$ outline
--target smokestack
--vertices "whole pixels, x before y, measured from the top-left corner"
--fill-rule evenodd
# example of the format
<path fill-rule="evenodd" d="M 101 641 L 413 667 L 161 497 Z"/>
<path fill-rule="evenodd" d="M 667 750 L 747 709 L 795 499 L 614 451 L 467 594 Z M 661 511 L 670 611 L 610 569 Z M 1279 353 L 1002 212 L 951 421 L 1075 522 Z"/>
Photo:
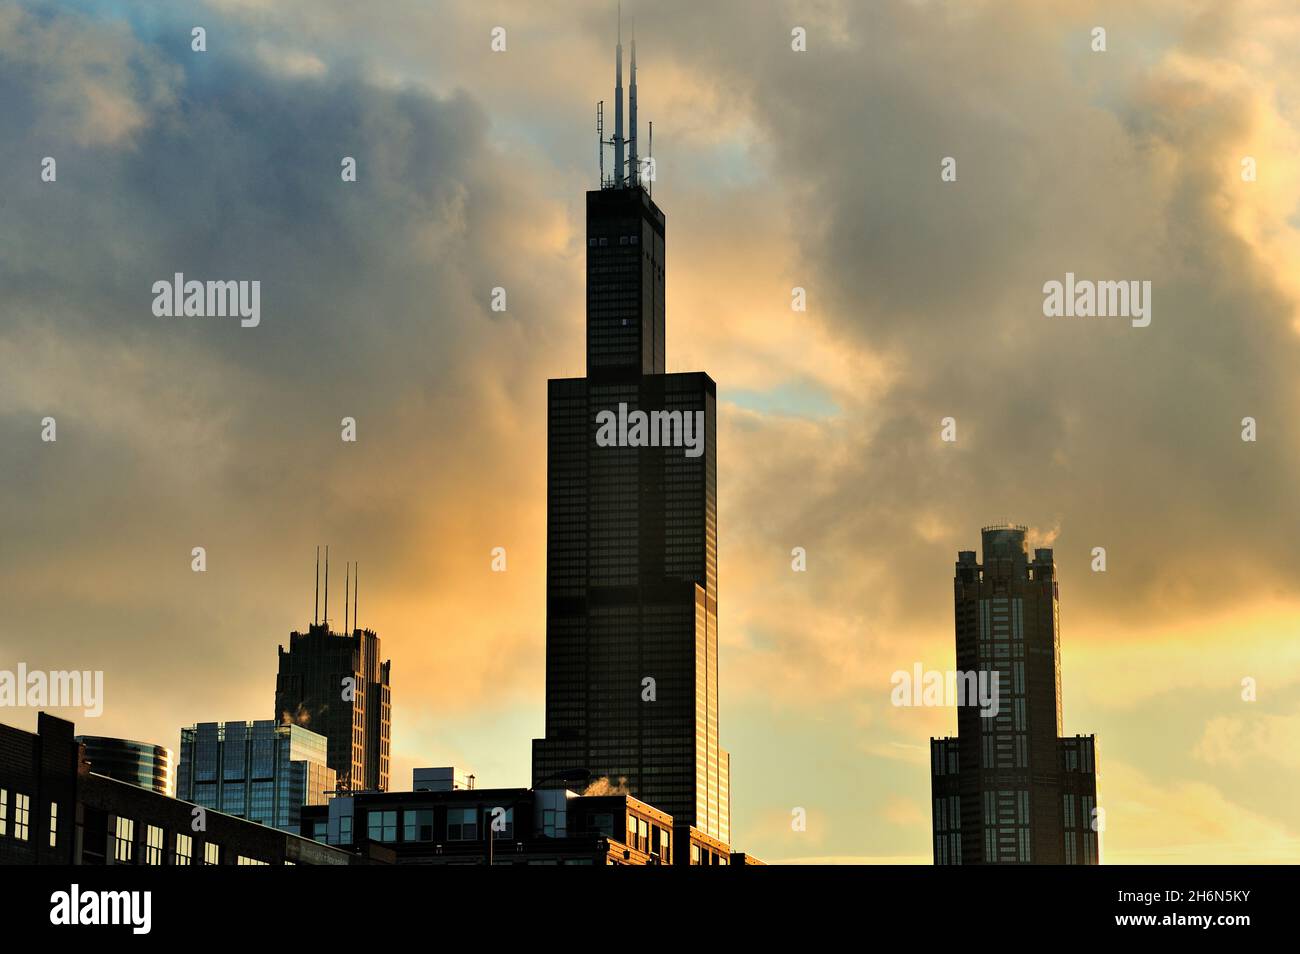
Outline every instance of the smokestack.
<path fill-rule="evenodd" d="M 623 184 L 625 173 L 624 165 L 623 108 L 622 61 L 621 30 L 621 2 L 619 8 L 618 41 L 616 47 L 616 89 L 615 93 L 614 172 L 614 178 L 617 185 Z"/>

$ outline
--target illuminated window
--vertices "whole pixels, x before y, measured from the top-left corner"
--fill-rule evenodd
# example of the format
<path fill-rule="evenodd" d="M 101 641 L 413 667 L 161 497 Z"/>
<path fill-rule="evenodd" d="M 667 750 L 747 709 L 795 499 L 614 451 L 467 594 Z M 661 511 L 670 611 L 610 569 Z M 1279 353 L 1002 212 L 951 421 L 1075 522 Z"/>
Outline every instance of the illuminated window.
<path fill-rule="evenodd" d="M 162 828 L 154 825 L 146 825 L 146 840 L 145 865 L 163 865 L 164 832 Z"/>
<path fill-rule="evenodd" d="M 175 849 L 174 864 L 188 866 L 192 864 L 193 845 L 191 836 L 178 833 L 175 837 Z"/>
<path fill-rule="evenodd" d="M 30 806 L 30 797 L 21 793 L 15 793 L 14 832 L 15 839 L 22 841 L 27 841 L 29 836 Z"/>
<path fill-rule="evenodd" d="M 57 847 L 57 832 L 58 804 L 52 801 L 50 804 L 49 829 L 49 847 Z"/>
<path fill-rule="evenodd" d="M 117 863 L 129 863 L 133 862 L 134 820 L 118 816 L 116 820 L 115 832 L 114 859 Z"/>
<path fill-rule="evenodd" d="M 204 854 L 204 865 L 220 865 L 220 845 L 209 842 L 205 843 Z"/>

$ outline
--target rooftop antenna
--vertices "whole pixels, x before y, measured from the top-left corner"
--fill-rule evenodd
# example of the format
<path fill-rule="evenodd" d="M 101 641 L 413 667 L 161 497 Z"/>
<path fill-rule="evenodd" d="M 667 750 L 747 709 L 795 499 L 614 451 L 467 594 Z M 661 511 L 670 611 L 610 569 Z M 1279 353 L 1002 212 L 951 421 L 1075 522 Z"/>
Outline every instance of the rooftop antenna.
<path fill-rule="evenodd" d="M 632 33 L 630 71 L 629 104 L 629 130 L 630 156 L 628 168 L 629 185 L 636 186 L 640 184 L 640 173 L 637 152 L 637 138 L 638 134 L 637 115 L 636 49 L 635 40 L 635 18 L 632 22 Z"/>
<path fill-rule="evenodd" d="M 605 141 L 603 138 L 603 100 L 598 101 L 596 113 L 596 126 L 598 145 L 599 185 L 602 189 L 605 185 L 604 162 L 604 149 Z"/>
<path fill-rule="evenodd" d="M 345 631 L 350 635 L 350 630 L 348 629 L 349 615 L 349 600 L 351 587 L 350 584 L 350 564 L 345 564 L 345 620 L 344 618 Z"/>
<path fill-rule="evenodd" d="M 320 585 L 320 548 L 318 544 L 316 551 L 315 591 L 314 616 L 314 625 L 319 625 L 319 607 Z"/>
<path fill-rule="evenodd" d="M 651 163 L 651 176 L 648 181 L 648 188 L 650 196 L 653 197 L 653 189 L 654 179 L 653 175 L 654 171 L 653 130 L 653 121 L 649 121 L 649 159 Z"/>
<path fill-rule="evenodd" d="M 326 545 L 325 583 L 325 595 L 324 616 L 323 621 L 327 628 L 329 623 L 328 610 L 328 585 L 329 563 L 329 545 Z"/>
<path fill-rule="evenodd" d="M 353 605 L 352 609 L 353 613 L 353 630 L 357 630 L 357 608 L 359 601 L 359 564 L 354 562 L 354 574 L 353 578 L 354 592 Z"/>
<path fill-rule="evenodd" d="M 622 184 L 624 173 L 623 100 L 622 69 L 621 23 L 621 1 L 618 8 L 618 41 L 616 47 L 616 70 L 614 156 L 614 178 L 616 184 Z"/>

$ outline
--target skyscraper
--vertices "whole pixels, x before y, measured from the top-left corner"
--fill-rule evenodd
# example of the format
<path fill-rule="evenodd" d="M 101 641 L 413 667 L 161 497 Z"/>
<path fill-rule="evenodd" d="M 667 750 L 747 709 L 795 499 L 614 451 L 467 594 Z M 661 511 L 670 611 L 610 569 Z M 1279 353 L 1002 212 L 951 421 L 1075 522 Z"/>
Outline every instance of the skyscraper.
<path fill-rule="evenodd" d="M 617 46 L 615 130 L 612 141 L 616 166 L 586 198 L 587 278 L 587 377 L 548 381 L 546 736 L 533 742 L 533 782 L 539 788 L 575 774 L 606 778 L 638 798 L 721 841 L 729 842 L 729 758 L 718 742 L 716 427 L 716 385 L 706 373 L 665 373 L 665 216 L 643 187 L 635 115 L 635 43 L 633 39 L 629 136 L 625 141 L 622 126 L 622 46 Z M 600 418 L 619 415 L 618 441 L 598 441 Z M 647 414 L 648 430 L 622 425 L 639 412 Z M 694 451 L 681 443 L 690 435 L 704 441 Z M 682 433 L 697 421 L 694 435 Z"/>
<path fill-rule="evenodd" d="M 201 723 L 181 730 L 179 781 L 177 797 L 204 807 L 298 834 L 302 806 L 327 804 L 327 793 L 336 789 L 336 773 L 326 765 L 327 742 L 325 737 L 302 727 L 267 720 L 251 722 Z"/>
<path fill-rule="evenodd" d="M 332 632 L 329 622 L 328 552 L 326 557 L 325 619 L 314 621 L 306 633 L 291 632 L 289 649 L 279 646 L 275 702 L 275 722 L 300 725 L 328 738 L 327 765 L 336 772 L 338 789 L 387 791 L 389 780 L 391 717 L 391 660 L 381 660 L 380 637 L 373 631 L 357 627 L 355 593 L 351 605 L 353 616 L 349 627 L 345 602 L 345 633 Z"/>
<path fill-rule="evenodd" d="M 954 584 L 957 672 L 998 674 L 998 714 L 986 718 L 977 704 L 958 705 L 958 738 L 931 739 L 934 848 L 935 864 L 1041 863 L 1096 864 L 1099 860 L 1099 836 L 1094 814 L 1096 806 L 1095 736 L 1063 737 L 1060 681 L 1059 592 L 1052 549 L 1040 548 L 1029 561 L 1024 526 L 995 526 L 982 529 L 983 565 L 977 562 L 975 551 L 959 551 Z"/>

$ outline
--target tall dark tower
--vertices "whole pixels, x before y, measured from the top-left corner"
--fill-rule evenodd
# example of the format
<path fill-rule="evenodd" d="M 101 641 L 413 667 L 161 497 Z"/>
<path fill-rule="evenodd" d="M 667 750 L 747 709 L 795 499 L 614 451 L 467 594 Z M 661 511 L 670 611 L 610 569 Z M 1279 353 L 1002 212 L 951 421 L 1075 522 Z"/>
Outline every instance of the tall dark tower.
<path fill-rule="evenodd" d="M 335 771 L 339 790 L 387 790 L 389 782 L 391 721 L 391 660 L 381 660 L 381 640 L 374 631 L 357 627 L 355 618 L 344 621 L 344 632 L 332 632 L 328 616 L 328 562 L 327 558 L 325 620 L 315 620 L 306 632 L 291 632 L 289 649 L 279 646 L 274 718 L 277 723 L 299 725 L 327 737 L 327 766 Z M 355 613 L 356 594 L 351 603 Z"/>
<path fill-rule="evenodd" d="M 615 173 L 587 196 L 587 377 L 548 381 L 546 717 L 545 738 L 533 741 L 533 782 L 539 787 L 586 775 L 625 784 L 631 793 L 716 839 L 729 843 L 729 758 L 718 742 L 716 434 L 716 385 L 706 373 L 665 373 L 665 216 L 641 185 L 637 159 L 622 164 L 624 144 L 637 157 L 635 122 L 624 140 L 621 101 L 615 108 Z M 692 457 L 680 446 L 600 446 L 597 415 L 622 405 L 630 412 L 689 415 L 702 422 L 703 451 Z M 622 98 L 620 44 L 617 95 Z"/>
<path fill-rule="evenodd" d="M 985 718 L 976 704 L 958 706 L 958 738 L 931 739 L 934 843 L 935 864 L 1043 863 L 1048 864 L 1098 864 L 1100 825 L 1095 825 L 1096 791 L 1095 736 L 1061 737 L 1062 717 L 1060 682 L 1059 594 L 1052 549 L 1037 549 L 1029 560 L 1024 526 L 995 526 L 982 529 L 983 565 L 977 563 L 975 551 L 959 551 L 954 582 L 957 672 L 998 674 L 998 715 Z"/>

